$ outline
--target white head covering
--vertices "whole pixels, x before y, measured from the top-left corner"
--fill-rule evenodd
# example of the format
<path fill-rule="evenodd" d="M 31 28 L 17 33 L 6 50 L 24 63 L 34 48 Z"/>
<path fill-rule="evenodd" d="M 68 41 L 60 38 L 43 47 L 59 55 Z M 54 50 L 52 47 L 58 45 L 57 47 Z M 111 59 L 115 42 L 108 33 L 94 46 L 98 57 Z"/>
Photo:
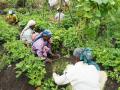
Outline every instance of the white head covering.
<path fill-rule="evenodd" d="M 28 27 L 35 25 L 37 23 L 33 20 L 29 20 L 29 23 L 28 21 L 27 26 L 30 26 Z"/>
<path fill-rule="evenodd" d="M 8 14 L 12 14 L 12 10 L 10 10 L 9 9 Z"/>
<path fill-rule="evenodd" d="M 32 26 L 36 24 L 37 23 L 33 20 L 29 20 L 26 26 L 23 30 L 24 31 L 29 28 L 31 27 L 29 26 Z"/>
<path fill-rule="evenodd" d="M 12 15 L 10 14 L 14 14 L 16 13 L 12 10 L 10 10 L 9 9 L 8 14 Z"/>
<path fill-rule="evenodd" d="M 32 26 L 36 24 L 37 23 L 33 20 L 29 20 L 26 26 L 23 30 L 20 35 L 21 38 L 24 32 L 25 31 L 31 27 L 29 26 Z"/>

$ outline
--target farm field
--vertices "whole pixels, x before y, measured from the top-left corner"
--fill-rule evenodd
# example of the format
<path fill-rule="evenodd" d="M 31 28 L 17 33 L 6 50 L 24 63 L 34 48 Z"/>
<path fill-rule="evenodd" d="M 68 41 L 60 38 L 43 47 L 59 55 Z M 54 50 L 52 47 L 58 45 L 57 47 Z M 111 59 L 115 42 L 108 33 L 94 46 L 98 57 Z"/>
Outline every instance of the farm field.
<path fill-rule="evenodd" d="M 59 86 L 54 82 L 52 75 L 53 71 L 57 72 L 58 74 L 62 74 L 67 65 L 70 64 L 73 59 L 73 53 L 74 49 L 79 47 L 83 48 L 84 47 L 90 47 L 93 51 L 93 56 L 95 57 L 95 61 L 100 67 L 100 69 L 106 71 L 108 76 L 108 79 L 105 85 L 104 90 L 120 90 L 120 0 L 70 0 L 70 3 L 68 7 L 62 6 L 59 2 L 58 6 L 63 9 L 63 13 L 65 14 L 64 18 L 61 22 L 60 20 L 56 21 L 54 17 L 57 12 L 57 7 L 51 8 L 48 3 L 48 0 L 1 0 L 0 3 L 0 90 L 72 90 L 72 89 L 70 84 Z M 52 63 L 46 62 L 41 58 L 33 54 L 31 46 L 26 46 L 20 39 L 20 34 L 30 19 L 36 21 L 36 25 L 34 30 L 37 32 L 41 32 L 45 29 L 49 29 L 52 33 L 52 38 L 51 51 L 56 55 L 47 59 L 53 62 Z M 17 23 L 12 24 L 6 21 L 6 17 L 9 10 L 13 10 L 15 13 L 18 19 Z"/>

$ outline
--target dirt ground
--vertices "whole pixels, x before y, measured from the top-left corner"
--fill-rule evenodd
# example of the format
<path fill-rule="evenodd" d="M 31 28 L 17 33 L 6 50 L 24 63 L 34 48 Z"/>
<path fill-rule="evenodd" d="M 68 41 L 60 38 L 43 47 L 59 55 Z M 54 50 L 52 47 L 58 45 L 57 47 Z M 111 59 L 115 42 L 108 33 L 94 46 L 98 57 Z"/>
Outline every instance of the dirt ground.
<path fill-rule="evenodd" d="M 32 86 L 28 85 L 28 81 L 26 77 L 22 77 L 18 79 L 16 79 L 15 75 L 15 71 L 14 67 L 15 67 L 13 64 L 13 66 L 1 71 L 0 74 L 0 90 L 35 90 Z"/>
<path fill-rule="evenodd" d="M 104 90 L 118 90 L 119 86 L 120 88 L 120 82 L 119 84 L 115 81 L 110 79 L 109 77 L 105 86 Z"/>

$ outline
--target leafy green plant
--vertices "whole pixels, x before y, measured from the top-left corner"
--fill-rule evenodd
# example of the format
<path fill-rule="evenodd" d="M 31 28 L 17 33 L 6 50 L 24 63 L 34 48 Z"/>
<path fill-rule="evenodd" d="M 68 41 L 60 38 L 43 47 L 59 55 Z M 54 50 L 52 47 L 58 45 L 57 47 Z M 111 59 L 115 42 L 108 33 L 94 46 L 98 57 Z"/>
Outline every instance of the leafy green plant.
<path fill-rule="evenodd" d="M 50 90 L 48 89 L 54 90 L 58 90 L 58 86 L 54 83 L 53 79 L 49 78 L 49 79 L 43 81 L 43 83 L 41 87 L 42 90 Z"/>
<path fill-rule="evenodd" d="M 33 85 L 34 86 L 40 86 L 42 81 L 44 78 L 46 72 L 44 66 L 45 68 L 44 63 L 39 59 L 41 58 L 35 57 L 33 56 L 35 55 L 29 55 L 31 56 L 26 56 L 28 57 L 24 58 L 24 60 L 17 64 L 16 63 L 16 68 L 17 72 L 16 70 L 17 76 L 18 77 L 24 73 L 25 75 L 26 73 L 26 75 L 30 80 L 29 79 L 29 84 Z"/>
<path fill-rule="evenodd" d="M 0 32 L 0 38 L 1 38 L 6 41 L 10 41 L 15 40 L 18 33 L 19 33 L 16 27 L 12 27 L 4 21 L 2 17 L 0 17 L 1 21 L 0 22 L 1 31 Z"/>
<path fill-rule="evenodd" d="M 13 62 L 16 61 L 18 61 L 24 59 L 25 57 L 30 55 L 31 53 L 30 54 L 30 49 L 29 49 L 26 47 L 24 45 L 21 41 L 17 40 L 15 42 L 14 40 L 11 44 L 11 42 L 7 42 L 4 47 L 5 49 L 6 47 L 7 53 L 10 57 Z"/>
<path fill-rule="evenodd" d="M 6 47 L 9 41 L 9 45 L 14 42 L 17 38 L 16 37 L 19 32 L 18 31 L 16 27 L 13 27 L 9 25 L 5 22 L 3 17 L 0 17 L 0 28 L 1 26 L 0 34 L 0 38 L 1 42 L 0 47 L 1 47 L 0 54 L 0 67 L 1 65 L 0 70 L 4 68 L 6 66 L 10 64 L 11 64 L 12 61 L 16 61 L 15 60 L 11 60 L 11 58 L 8 54 L 9 49 L 8 51 Z"/>
<path fill-rule="evenodd" d="M 63 39 L 63 44 L 66 49 L 67 47 L 68 52 L 72 50 L 73 52 L 74 48 L 79 47 L 83 44 L 82 43 L 81 36 L 82 38 L 81 34 L 82 35 L 80 30 L 77 30 L 79 29 L 72 27 L 74 28 L 71 28 L 68 30 L 64 32 Z"/>
<path fill-rule="evenodd" d="M 106 70 L 110 73 L 107 74 L 112 78 L 115 79 L 119 82 L 120 81 L 119 70 L 120 60 L 119 62 L 120 58 L 119 56 L 120 54 L 120 49 L 110 48 L 106 48 L 102 47 L 104 48 L 94 48 L 95 52 L 94 50 L 94 53 L 97 58 L 96 58 L 98 63 L 101 63 L 105 70 Z"/>
<path fill-rule="evenodd" d="M 66 59 L 62 58 L 61 58 L 57 60 L 56 60 L 53 65 L 53 71 L 54 71 L 59 74 L 62 74 L 66 67 L 66 66 L 71 62 Z"/>

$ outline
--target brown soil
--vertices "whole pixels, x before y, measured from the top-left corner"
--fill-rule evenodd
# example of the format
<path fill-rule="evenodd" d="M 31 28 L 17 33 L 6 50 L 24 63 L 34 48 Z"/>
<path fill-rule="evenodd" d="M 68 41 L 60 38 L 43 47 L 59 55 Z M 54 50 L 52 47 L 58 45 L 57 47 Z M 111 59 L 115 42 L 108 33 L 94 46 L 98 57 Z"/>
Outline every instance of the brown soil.
<path fill-rule="evenodd" d="M 104 90 L 118 90 L 119 86 L 120 88 L 120 83 L 115 82 L 117 81 L 111 80 L 109 77 L 108 79 L 105 86 Z"/>
<path fill-rule="evenodd" d="M 0 90 L 35 90 L 32 86 L 28 85 L 28 81 L 26 77 L 22 77 L 18 79 L 16 79 L 14 66 L 15 68 L 14 64 L 13 66 L 9 67 L 6 69 L 1 71 L 0 74 Z"/>

